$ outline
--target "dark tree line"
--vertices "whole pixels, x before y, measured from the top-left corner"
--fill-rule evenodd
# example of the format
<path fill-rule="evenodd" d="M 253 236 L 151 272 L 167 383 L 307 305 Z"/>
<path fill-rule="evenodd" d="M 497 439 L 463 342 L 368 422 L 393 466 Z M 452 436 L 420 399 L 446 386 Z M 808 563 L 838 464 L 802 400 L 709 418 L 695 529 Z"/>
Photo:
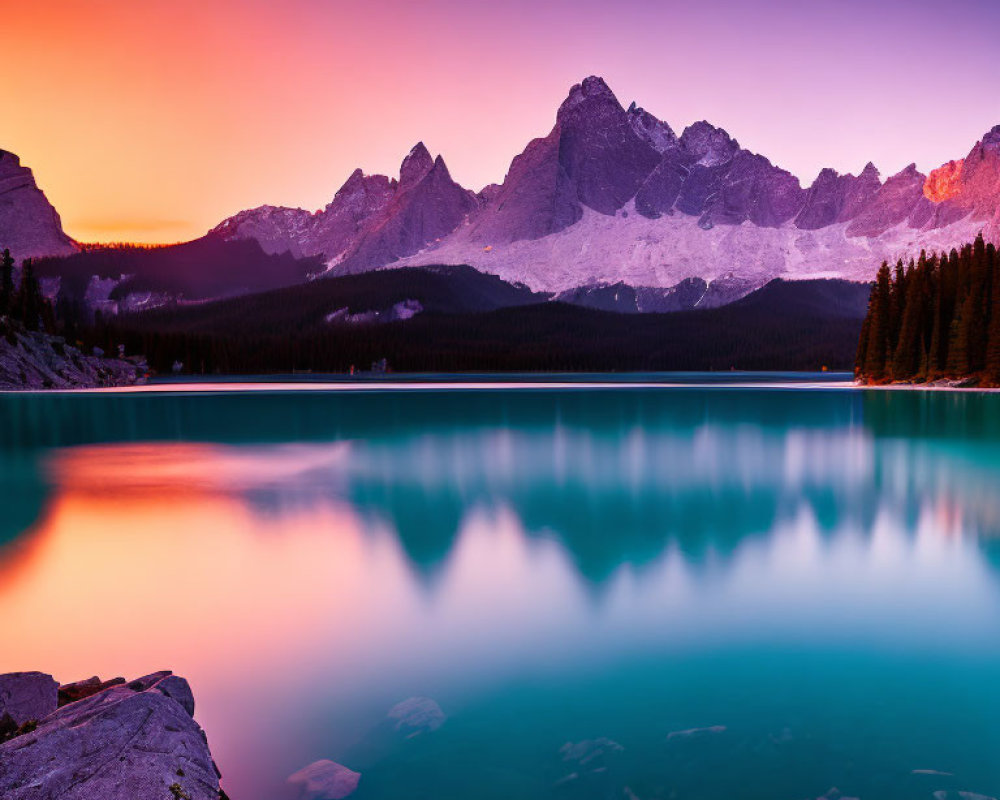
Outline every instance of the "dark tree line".
<path fill-rule="evenodd" d="M 386 323 L 336 324 L 313 318 L 290 290 L 210 305 L 190 306 L 100 320 L 92 332 L 93 343 L 107 351 L 122 344 L 128 353 L 143 353 L 154 370 L 169 373 L 176 362 L 188 373 L 256 374 L 301 372 L 346 373 L 353 366 L 362 370 L 384 358 L 395 372 L 620 371 L 703 370 L 791 370 L 850 369 L 863 316 L 865 289 L 847 282 L 775 282 L 738 304 L 718 308 L 674 313 L 624 315 L 549 302 L 477 312 L 448 313 L 426 312 L 409 319 Z"/>
<path fill-rule="evenodd" d="M 25 259 L 22 263 L 19 280 L 15 282 L 15 261 L 6 248 L 0 256 L 0 318 L 6 318 L 17 322 L 30 331 L 43 331 L 55 334 L 57 327 L 54 310 L 51 303 L 44 297 L 31 259 Z"/>
<path fill-rule="evenodd" d="M 892 270 L 884 261 L 871 292 L 868 310 L 861 332 L 855 367 L 856 376 L 867 383 L 908 382 L 925 382 L 943 379 L 969 380 L 988 386 L 1000 386 L 1000 259 L 993 243 L 986 244 L 981 233 L 973 243 L 946 253 L 928 255 L 923 252 L 906 266 L 900 260 Z"/>

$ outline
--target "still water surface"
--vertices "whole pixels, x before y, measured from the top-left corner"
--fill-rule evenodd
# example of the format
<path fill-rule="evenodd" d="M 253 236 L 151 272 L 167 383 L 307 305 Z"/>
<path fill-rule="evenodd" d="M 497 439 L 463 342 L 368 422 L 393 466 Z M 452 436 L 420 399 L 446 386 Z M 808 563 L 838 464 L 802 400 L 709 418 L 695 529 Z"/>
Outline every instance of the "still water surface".
<path fill-rule="evenodd" d="M 189 679 L 227 790 L 234 800 L 281 800 L 286 776 L 316 759 L 331 758 L 363 773 L 357 799 L 567 798 L 800 800 L 824 796 L 832 787 L 861 800 L 930 799 L 936 791 L 1000 792 L 1000 395 L 716 386 L 662 388 L 288 392 L 0 395 L 0 670 L 44 669 L 63 681 L 171 668 Z M 385 717 L 399 700 L 431 697 L 448 717 L 441 728 L 407 739 Z"/>

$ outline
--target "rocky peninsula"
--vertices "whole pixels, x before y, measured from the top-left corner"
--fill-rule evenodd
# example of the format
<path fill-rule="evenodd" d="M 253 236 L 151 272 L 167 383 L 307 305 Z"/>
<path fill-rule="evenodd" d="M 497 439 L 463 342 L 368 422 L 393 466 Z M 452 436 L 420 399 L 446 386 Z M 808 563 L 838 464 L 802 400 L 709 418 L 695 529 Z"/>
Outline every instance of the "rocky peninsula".
<path fill-rule="evenodd" d="M 86 354 L 60 337 L 37 331 L 30 331 L 17 321 L 4 317 L 0 321 L 0 390 L 32 390 L 88 388 L 135 385 L 144 381 L 147 370 L 146 360 L 141 357 L 113 358 L 97 351 Z"/>

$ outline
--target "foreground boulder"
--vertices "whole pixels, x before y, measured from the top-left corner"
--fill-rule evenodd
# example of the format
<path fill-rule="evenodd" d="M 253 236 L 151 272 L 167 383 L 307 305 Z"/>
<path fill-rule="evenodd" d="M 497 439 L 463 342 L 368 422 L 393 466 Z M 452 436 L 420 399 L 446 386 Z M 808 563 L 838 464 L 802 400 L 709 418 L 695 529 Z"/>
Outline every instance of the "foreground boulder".
<path fill-rule="evenodd" d="M 14 725 L 18 726 L 45 718 L 55 711 L 58 703 L 58 684 L 51 676 L 38 672 L 22 672 L 0 675 L 0 719 L 8 717 Z"/>
<path fill-rule="evenodd" d="M 153 798 L 172 800 L 220 800 L 219 776 L 210 753 L 204 732 L 191 716 L 193 701 L 187 682 L 169 673 L 157 673 L 127 684 L 117 684 L 55 710 L 56 687 L 51 677 L 53 710 L 34 727 L 0 745 L 0 796 L 6 800 L 142 800 Z M 11 676 L 0 676 L 0 685 L 20 680 Z"/>

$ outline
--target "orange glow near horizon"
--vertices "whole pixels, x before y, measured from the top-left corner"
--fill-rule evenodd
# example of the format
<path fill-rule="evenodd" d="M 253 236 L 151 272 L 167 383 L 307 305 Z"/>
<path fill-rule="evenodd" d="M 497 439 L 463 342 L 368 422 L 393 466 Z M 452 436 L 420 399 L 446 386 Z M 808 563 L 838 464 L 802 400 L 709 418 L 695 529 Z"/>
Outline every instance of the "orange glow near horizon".
<path fill-rule="evenodd" d="M 61 215 L 67 233 L 81 241 L 173 242 L 197 237 L 238 210 L 268 203 L 318 209 L 326 204 L 355 167 L 395 176 L 404 153 L 419 139 L 444 156 L 455 179 L 472 189 L 502 180 L 512 158 L 534 137 L 546 134 L 569 87 L 589 74 L 603 74 L 624 105 L 633 100 L 679 129 L 706 118 L 809 183 L 824 165 L 856 173 L 871 159 L 888 175 L 915 160 L 924 171 L 964 153 L 997 120 L 1000 86 L 993 79 L 992 8 L 946 9 L 894 0 L 900 13 L 875 13 L 861 0 L 824 4 L 711 0 L 699 4 L 552 0 L 542 4 L 521 0 L 502 4 L 433 0 L 418 4 L 392 0 L 173 0 L 4 0 L 0 17 L 0 111 L 3 117 L 0 146 L 19 155 Z M 948 60 L 885 59 L 884 42 L 933 40 L 942 26 L 941 14 L 977 17 L 964 46 Z M 914 108 L 963 108 L 948 124 L 913 129 Z"/>

